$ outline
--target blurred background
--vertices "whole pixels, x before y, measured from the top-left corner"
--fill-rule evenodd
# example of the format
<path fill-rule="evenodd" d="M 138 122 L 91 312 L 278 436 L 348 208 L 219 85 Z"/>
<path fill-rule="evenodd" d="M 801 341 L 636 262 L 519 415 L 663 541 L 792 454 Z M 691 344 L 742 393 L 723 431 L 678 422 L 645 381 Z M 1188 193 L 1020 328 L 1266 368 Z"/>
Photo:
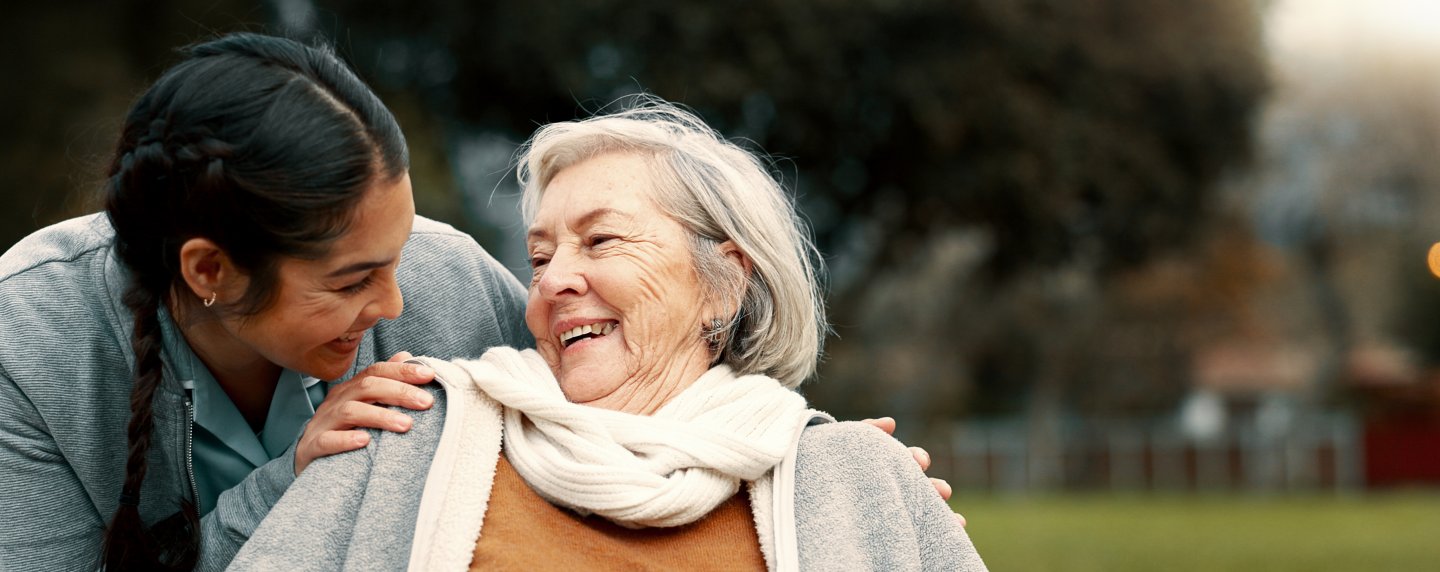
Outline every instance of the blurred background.
<path fill-rule="evenodd" d="M 773 157 L 773 169 L 794 192 L 827 260 L 833 329 L 821 375 L 802 389 L 817 406 L 845 418 L 894 416 L 906 443 L 928 447 L 982 554 L 995 570 L 1420 570 L 1440 558 L 1440 286 L 1426 252 L 1440 237 L 1440 3 L 1427 0 L 732 0 L 324 1 L 11 2 L 0 25 L 0 248 L 47 224 L 92 210 L 127 105 L 177 57 L 174 48 L 233 30 L 261 31 L 329 41 L 397 114 L 410 142 L 419 212 L 466 230 L 528 281 L 509 162 L 514 148 L 542 123 L 582 117 L 641 90 L 688 106 L 725 134 Z"/>

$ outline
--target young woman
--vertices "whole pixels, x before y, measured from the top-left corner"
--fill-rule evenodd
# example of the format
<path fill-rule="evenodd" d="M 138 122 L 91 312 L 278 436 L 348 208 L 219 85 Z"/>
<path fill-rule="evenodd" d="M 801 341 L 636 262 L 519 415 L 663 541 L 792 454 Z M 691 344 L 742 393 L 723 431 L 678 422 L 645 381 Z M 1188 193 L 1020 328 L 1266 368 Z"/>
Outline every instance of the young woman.
<path fill-rule="evenodd" d="M 467 235 L 413 214 L 406 143 L 390 111 L 329 51 L 278 38 L 240 33 L 193 47 L 136 102 L 125 122 L 105 190 L 105 212 L 65 222 L 30 235 L 0 260 L 0 569 L 92 569 L 101 562 L 108 570 L 222 568 L 299 472 L 317 457 L 365 445 L 369 435 L 355 428 L 408 429 L 410 418 L 382 406 L 428 407 L 430 396 L 408 384 L 428 381 L 433 373 L 385 359 L 403 350 L 443 356 L 475 356 L 491 345 L 531 343 L 523 323 L 524 292 L 517 282 Z M 345 380 L 334 387 L 317 380 Z"/>

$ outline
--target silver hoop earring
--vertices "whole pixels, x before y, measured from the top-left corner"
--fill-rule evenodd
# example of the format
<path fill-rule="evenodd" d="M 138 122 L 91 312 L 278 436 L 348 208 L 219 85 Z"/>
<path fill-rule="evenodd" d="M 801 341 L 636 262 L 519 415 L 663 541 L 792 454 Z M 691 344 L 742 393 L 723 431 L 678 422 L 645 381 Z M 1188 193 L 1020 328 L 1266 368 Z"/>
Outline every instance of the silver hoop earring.
<path fill-rule="evenodd" d="M 216 301 L 218 294 L 215 292 L 213 290 L 211 296 L 207 299 L 203 300 L 203 306 L 207 308 L 211 307 Z"/>

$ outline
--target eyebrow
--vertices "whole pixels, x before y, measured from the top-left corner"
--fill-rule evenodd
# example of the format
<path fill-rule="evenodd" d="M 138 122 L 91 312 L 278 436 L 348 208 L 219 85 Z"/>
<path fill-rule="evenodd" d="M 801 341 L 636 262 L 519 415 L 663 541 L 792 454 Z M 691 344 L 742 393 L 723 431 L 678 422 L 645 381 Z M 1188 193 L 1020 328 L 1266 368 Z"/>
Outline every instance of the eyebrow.
<path fill-rule="evenodd" d="M 588 212 L 577 219 L 575 223 L 575 227 L 585 227 L 593 223 L 594 220 L 608 216 L 617 216 L 628 219 L 633 218 L 626 212 L 612 208 L 607 207 L 603 207 Z M 550 238 L 550 232 L 542 228 L 536 227 L 532 227 L 527 233 L 527 243 L 533 240 L 541 240 Z"/>
<path fill-rule="evenodd" d="M 326 278 L 331 278 L 387 266 L 392 263 L 394 259 L 389 259 L 381 261 L 366 261 L 353 263 L 326 274 Z"/>

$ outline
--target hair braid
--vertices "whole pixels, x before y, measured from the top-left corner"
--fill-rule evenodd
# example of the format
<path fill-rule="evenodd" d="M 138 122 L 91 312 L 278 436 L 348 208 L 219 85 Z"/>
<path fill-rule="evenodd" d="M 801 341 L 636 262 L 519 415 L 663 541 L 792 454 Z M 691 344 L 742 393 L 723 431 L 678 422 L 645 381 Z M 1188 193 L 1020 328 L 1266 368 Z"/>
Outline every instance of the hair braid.
<path fill-rule="evenodd" d="M 106 531 L 103 555 L 105 569 L 122 570 L 153 569 L 167 570 L 191 570 L 198 559 L 198 515 L 193 504 L 185 501 L 179 513 L 152 528 L 145 527 L 139 513 L 141 490 L 148 468 L 147 458 L 153 434 L 153 398 L 163 379 L 161 353 L 163 345 L 158 314 L 161 299 L 138 280 L 133 280 L 124 297 L 124 302 L 134 316 L 134 334 L 130 343 L 136 356 L 136 368 L 130 402 L 131 418 L 127 428 L 128 442 L 125 478 L 118 507 Z"/>

